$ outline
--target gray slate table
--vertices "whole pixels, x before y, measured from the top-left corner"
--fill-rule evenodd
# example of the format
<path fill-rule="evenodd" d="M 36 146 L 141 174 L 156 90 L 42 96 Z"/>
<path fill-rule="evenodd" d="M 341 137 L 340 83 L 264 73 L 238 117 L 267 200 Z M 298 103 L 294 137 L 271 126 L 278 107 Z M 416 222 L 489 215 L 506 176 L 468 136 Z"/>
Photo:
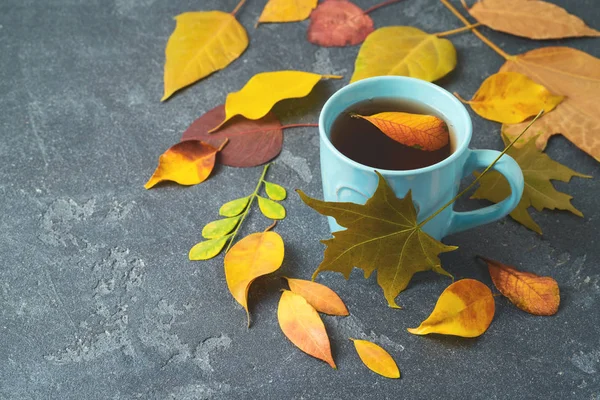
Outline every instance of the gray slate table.
<path fill-rule="evenodd" d="M 398 300 L 405 310 L 389 310 L 374 279 L 364 280 L 358 270 L 347 283 L 340 274 L 324 273 L 318 280 L 337 290 L 353 314 L 346 318 L 325 317 L 339 371 L 298 351 L 280 332 L 275 314 L 281 283 L 277 276 L 256 281 L 250 296 L 254 327 L 246 329 L 244 312 L 226 290 L 221 257 L 203 263 L 187 261 L 188 249 L 200 239 L 201 226 L 217 217 L 218 205 L 251 191 L 261 170 L 218 167 L 208 182 L 189 188 L 167 185 L 147 192 L 142 186 L 155 168 L 158 155 L 175 142 L 194 119 L 223 101 L 227 92 L 238 90 L 253 74 L 267 70 L 294 69 L 345 75 L 344 80 L 321 83 L 306 99 L 280 104 L 274 110 L 284 123 L 315 122 L 325 98 L 348 82 L 359 47 L 322 49 L 303 40 L 308 22 L 253 26 L 265 1 L 250 0 L 238 15 L 252 42 L 240 60 L 161 104 L 164 46 L 174 27 L 173 15 L 192 10 L 232 10 L 237 0 L 171 1 L 149 0 L 2 0 L 0 7 L 0 323 L 0 399 L 347 399 L 351 398 L 406 399 L 600 399 L 600 262 L 597 239 L 600 233 L 600 165 L 561 136 L 552 139 L 547 151 L 554 159 L 597 179 L 554 184 L 574 196 L 574 205 L 585 213 L 584 219 L 565 212 L 532 212 L 546 233 L 541 237 L 509 219 L 445 239 L 461 249 L 443 256 L 444 266 L 458 278 L 472 277 L 491 285 L 487 271 L 473 257 L 479 253 L 558 280 L 563 300 L 557 316 L 546 318 L 530 316 L 498 296 L 496 316 L 488 332 L 478 339 L 413 336 L 405 331 L 425 318 L 450 280 L 432 273 L 419 274 Z M 276 227 L 287 243 L 282 274 L 307 278 L 321 261 L 323 248 L 318 239 L 329 236 L 325 218 L 306 208 L 290 190 L 288 217 Z M 285 131 L 284 149 L 268 176 L 274 181 L 321 197 L 317 130 L 309 128 Z M 459 54 L 459 67 L 439 84 L 466 97 L 472 94 L 486 77 L 497 71 L 504 61 L 470 33 L 452 37 Z M 462 24 L 436 0 L 408 0 L 372 14 L 377 26 L 412 25 L 433 33 L 458 27 Z M 388 380 L 369 372 L 360 362 L 347 337 L 367 338 L 383 345 L 396 359 L 403 373 L 402 380 Z M 535 42 L 481 29 L 507 52 L 517 54 L 539 46 L 568 45 L 600 57 L 598 38 Z M 474 116 L 473 148 L 501 148 L 498 125 Z M 553 0 L 599 29 L 600 9 L 594 0 Z M 247 233 L 263 229 L 267 221 L 255 212 L 243 231 Z M 482 205 L 466 201 L 458 205 L 464 209 Z M 376 1 L 361 0 L 356 2 L 365 9 Z"/>

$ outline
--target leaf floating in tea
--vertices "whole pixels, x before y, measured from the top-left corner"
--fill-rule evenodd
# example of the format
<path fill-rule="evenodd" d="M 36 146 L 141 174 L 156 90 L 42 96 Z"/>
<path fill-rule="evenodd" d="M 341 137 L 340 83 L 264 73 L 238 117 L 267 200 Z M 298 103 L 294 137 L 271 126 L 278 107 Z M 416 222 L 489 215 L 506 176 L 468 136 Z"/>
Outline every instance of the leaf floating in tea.
<path fill-rule="evenodd" d="M 543 277 L 527 272 L 522 272 L 512 267 L 490 259 L 479 257 L 488 264 L 489 273 L 496 288 L 516 306 L 524 311 L 534 315 L 549 316 L 557 313 L 560 302 L 560 294 L 558 283 L 552 277 Z"/>
<path fill-rule="evenodd" d="M 456 65 L 456 50 L 450 41 L 427 33 L 413 27 L 401 26 L 379 28 L 368 36 L 362 45 L 356 59 L 354 73 L 350 81 L 352 82 L 371 77 L 385 75 L 399 75 L 413 77 L 431 82 L 440 79 L 454 69 Z"/>
<path fill-rule="evenodd" d="M 389 378 L 396 379 L 400 378 L 400 372 L 394 360 L 389 353 L 379 346 L 369 341 L 363 340 L 352 339 L 356 350 L 363 363 L 372 371 L 382 376 Z"/>
<path fill-rule="evenodd" d="M 507 154 L 514 158 L 522 169 L 525 183 L 523 195 L 518 205 L 510 214 L 513 219 L 537 233 L 542 234 L 542 230 L 531 217 L 527 210 L 531 206 L 541 212 L 544 208 L 552 210 L 557 209 L 569 211 L 578 216 L 583 217 L 582 213 L 571 204 L 572 196 L 556 190 L 550 180 L 553 179 L 568 182 L 574 176 L 585 178 L 591 177 L 581 174 L 555 161 L 536 147 L 534 137 L 523 148 L 519 149 L 514 147 L 508 150 Z M 472 197 L 478 199 L 486 199 L 497 203 L 509 196 L 511 190 L 505 178 L 499 172 L 491 171 L 480 179 L 480 186 L 474 193 Z M 510 143 L 509 139 L 503 135 L 504 144 Z"/>
<path fill-rule="evenodd" d="M 477 337 L 484 333 L 491 323 L 495 312 L 495 303 L 491 290 L 484 284 L 474 279 L 462 279 L 448 286 L 440 296 L 430 316 L 416 328 L 409 328 L 408 331 L 416 335 L 424 335 L 435 333 L 465 337 Z"/>
<path fill-rule="evenodd" d="M 309 17 L 311 12 L 317 5 L 317 0 L 269 0 L 265 6 L 258 20 L 257 24 L 269 22 L 276 23 L 301 21 Z"/>
<path fill-rule="evenodd" d="M 330 315 L 345 316 L 350 315 L 345 305 L 341 299 L 333 290 L 326 286 L 312 281 L 288 278 L 286 278 L 291 291 L 304 297 L 308 303 L 318 311 Z"/>
<path fill-rule="evenodd" d="M 442 268 L 438 254 L 455 250 L 456 246 L 447 246 L 423 232 L 417 223 L 417 215 L 410 192 L 402 199 L 397 198 L 383 176 L 377 172 L 379 179 L 378 187 L 372 197 L 363 205 L 341 202 L 327 202 L 308 197 L 301 190 L 297 191 L 304 202 L 310 207 L 322 214 L 336 219 L 337 223 L 348 229 L 332 233 L 334 238 L 322 241 L 327 247 L 324 254 L 324 259 L 314 273 L 313 278 L 323 271 L 341 272 L 347 280 L 354 266 L 363 269 L 366 279 L 377 269 L 377 280 L 390 307 L 400 308 L 395 302 L 396 296 L 405 289 L 416 272 L 430 270 L 449 276 L 452 276 Z"/>
<path fill-rule="evenodd" d="M 535 115 L 542 109 L 547 113 L 555 108 L 565 97 L 554 95 L 543 86 L 536 83 L 523 74 L 515 72 L 499 72 L 486 79 L 470 101 L 460 100 L 470 105 L 475 112 L 484 118 L 502 123 L 512 124 L 521 122 L 530 117 Z"/>
<path fill-rule="evenodd" d="M 547 47 L 538 49 L 510 58 L 501 68 L 501 72 L 509 71 L 520 72 L 539 84 L 544 86 L 553 93 L 565 96 L 564 101 L 551 112 L 541 117 L 535 125 L 523 138 L 518 148 L 535 135 L 538 148 L 544 149 L 550 136 L 557 134 L 561 134 L 581 149 L 596 159 L 600 161 L 600 103 L 597 99 L 600 92 L 600 59 L 579 50 L 566 47 Z M 503 131 L 510 138 L 516 137 L 523 129 L 527 122 L 519 124 L 503 126 Z"/>
<path fill-rule="evenodd" d="M 600 32 L 587 26 L 581 19 L 569 13 L 561 7 L 548 2 L 537 0 L 482 0 L 475 3 L 468 12 L 481 23 L 493 29 L 515 35 L 535 39 L 557 39 L 569 37 L 588 36 L 600 36 Z"/>
<path fill-rule="evenodd" d="M 310 14 L 310 23 L 307 36 L 309 42 L 326 47 L 332 47 L 336 46 L 340 47 L 359 44 L 363 42 L 368 35 L 374 30 L 373 20 L 359 7 L 347 0 L 326 0 L 318 5 L 316 9 Z"/>
<path fill-rule="evenodd" d="M 332 368 L 336 368 L 331 352 L 329 339 L 323 323 L 317 312 L 303 297 L 288 290 L 284 290 L 279 302 L 277 315 L 280 328 L 289 340 L 302 351 L 314 357 L 322 360 L 328 363 Z"/>
<path fill-rule="evenodd" d="M 446 122 L 436 116 L 398 112 L 383 112 L 369 116 L 364 116 L 356 114 L 353 117 L 365 119 L 376 126 L 386 135 L 396 141 L 405 145 L 427 151 L 435 151 L 449 144 L 449 131 Z"/>

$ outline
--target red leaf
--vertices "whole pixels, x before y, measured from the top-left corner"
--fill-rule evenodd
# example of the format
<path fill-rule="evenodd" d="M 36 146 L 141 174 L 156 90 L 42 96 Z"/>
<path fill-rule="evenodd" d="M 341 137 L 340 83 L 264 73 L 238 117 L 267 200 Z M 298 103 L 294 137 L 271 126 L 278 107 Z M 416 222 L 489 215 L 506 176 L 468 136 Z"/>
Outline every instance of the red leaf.
<path fill-rule="evenodd" d="M 191 124 L 183 134 L 182 141 L 192 139 L 201 140 L 214 146 L 218 147 L 226 137 L 230 141 L 219 154 L 217 161 L 221 164 L 236 167 L 251 167 L 266 163 L 276 157 L 281 151 L 283 140 L 281 124 L 273 113 L 269 113 L 259 120 L 250 120 L 237 116 L 213 134 L 207 132 L 225 119 L 225 112 L 224 105 L 219 105 L 201 116 Z"/>
<path fill-rule="evenodd" d="M 359 7 L 347 0 L 327 0 L 322 3 L 311 13 L 310 24 L 308 30 L 308 40 L 312 43 L 327 47 L 354 45 L 362 43 L 367 36 L 374 30 L 373 22 L 371 18 Z"/>

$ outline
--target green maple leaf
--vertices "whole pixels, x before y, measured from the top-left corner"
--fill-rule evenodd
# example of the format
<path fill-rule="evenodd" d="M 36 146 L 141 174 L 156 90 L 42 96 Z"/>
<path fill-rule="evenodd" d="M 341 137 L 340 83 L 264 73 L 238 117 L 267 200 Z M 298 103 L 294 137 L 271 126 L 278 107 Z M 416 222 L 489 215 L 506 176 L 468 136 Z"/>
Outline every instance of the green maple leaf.
<path fill-rule="evenodd" d="M 532 205 L 537 211 L 541 211 L 545 208 L 552 210 L 556 209 L 569 211 L 578 216 L 583 217 L 582 213 L 572 205 L 570 201 L 573 197 L 565 193 L 557 191 L 550 181 L 551 179 L 567 182 L 574 176 L 585 178 L 591 178 L 591 176 L 581 174 L 555 161 L 536 147 L 534 137 L 521 148 L 512 147 L 506 152 L 517 161 L 523 172 L 525 184 L 524 191 L 520 202 L 510 215 L 513 219 L 537 233 L 542 234 L 542 230 L 526 210 Z M 510 188 L 505 178 L 499 172 L 491 171 L 480 179 L 480 186 L 471 197 L 478 199 L 486 199 L 496 203 L 500 202 L 510 194 Z M 511 143 L 508 138 L 502 135 L 505 144 Z"/>
<path fill-rule="evenodd" d="M 322 271 L 332 271 L 341 272 L 347 280 L 354 266 L 364 270 L 365 279 L 369 277 L 373 271 L 377 270 L 377 280 L 390 307 L 400 308 L 395 302 L 396 296 L 406 288 L 415 272 L 430 270 L 452 277 L 442 266 L 438 254 L 458 249 L 454 246 L 447 246 L 422 231 L 417 221 L 417 215 L 410 191 L 403 199 L 397 198 L 383 176 L 377 172 L 379 179 L 378 187 L 372 197 L 363 205 L 346 202 L 325 202 L 310 197 L 298 190 L 301 199 L 309 206 L 324 215 L 334 217 L 338 224 L 348 229 L 333 233 L 333 238 L 321 241 L 327 246 L 323 260 L 313 275 L 313 279 Z"/>

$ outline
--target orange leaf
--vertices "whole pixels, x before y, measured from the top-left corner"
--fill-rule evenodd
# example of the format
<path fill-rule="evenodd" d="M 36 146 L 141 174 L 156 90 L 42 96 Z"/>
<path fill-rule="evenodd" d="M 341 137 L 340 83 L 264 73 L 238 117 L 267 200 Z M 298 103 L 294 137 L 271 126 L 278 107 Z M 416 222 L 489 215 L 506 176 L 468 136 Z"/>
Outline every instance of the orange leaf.
<path fill-rule="evenodd" d="M 440 296 L 430 316 L 417 328 L 409 328 L 408 332 L 418 335 L 424 335 L 432 333 L 436 333 L 466 337 L 477 337 L 484 333 L 491 323 L 495 312 L 495 305 L 491 290 L 484 284 L 474 279 L 464 279 L 451 284 Z"/>
<path fill-rule="evenodd" d="M 449 141 L 449 132 L 447 124 L 441 119 L 437 117 L 428 115 L 406 113 L 402 112 L 382 112 L 371 116 L 353 115 L 354 117 L 364 119 L 372 123 L 386 135 L 392 139 L 407 146 L 414 147 L 422 150 L 431 151 L 437 150 L 447 145 Z"/>
<path fill-rule="evenodd" d="M 321 284 L 312 281 L 288 278 L 286 276 L 291 291 L 304 297 L 310 305 L 314 307 L 319 312 L 331 315 L 344 316 L 350 315 L 345 305 L 339 296 L 331 289 Z"/>
<path fill-rule="evenodd" d="M 200 183 L 207 179 L 212 171 L 215 161 L 216 153 L 222 149 L 227 141 L 224 142 L 218 149 L 206 143 L 196 140 L 187 140 L 179 143 L 171 147 L 160 156 L 158 166 L 152 176 L 145 185 L 145 189 L 150 189 L 160 182 L 165 181 L 173 181 L 182 185 L 192 185 Z"/>
<path fill-rule="evenodd" d="M 329 339 L 323 323 L 317 312 L 303 297 L 288 290 L 284 290 L 280 299 L 278 309 L 278 320 L 281 329 L 288 339 L 301 350 L 314 357 L 322 360 L 328 363 L 332 368 L 336 368 L 331 352 Z"/>
<path fill-rule="evenodd" d="M 371 371 L 388 378 L 396 379 L 400 377 L 400 372 L 395 362 L 389 353 L 379 346 L 371 342 L 365 340 L 349 339 L 354 342 L 355 348 L 359 356 L 363 362 Z"/>
<path fill-rule="evenodd" d="M 373 20 L 360 8 L 353 3 L 347 0 L 326 0 L 318 5 L 316 9 L 312 11 L 307 36 L 309 42 L 326 47 L 353 45 L 362 43 L 365 39 L 374 29 Z"/>
<path fill-rule="evenodd" d="M 234 245 L 227 253 L 224 259 L 224 265 L 227 284 L 230 291 L 235 300 L 245 308 L 248 318 L 248 325 L 250 325 L 250 318 L 247 301 L 248 292 L 251 284 L 258 277 L 274 272 L 281 266 L 284 256 L 284 243 L 280 235 L 274 232 L 266 231 L 268 232 L 255 233 L 245 237 Z"/>
<path fill-rule="evenodd" d="M 493 282 L 497 289 L 515 305 L 522 310 L 534 315 L 540 315 L 545 316 L 554 315 L 558 310 L 560 299 L 558 283 L 552 277 L 541 277 L 531 273 L 519 271 L 515 268 L 487 258 L 479 257 L 488 264 L 488 268 Z"/>

